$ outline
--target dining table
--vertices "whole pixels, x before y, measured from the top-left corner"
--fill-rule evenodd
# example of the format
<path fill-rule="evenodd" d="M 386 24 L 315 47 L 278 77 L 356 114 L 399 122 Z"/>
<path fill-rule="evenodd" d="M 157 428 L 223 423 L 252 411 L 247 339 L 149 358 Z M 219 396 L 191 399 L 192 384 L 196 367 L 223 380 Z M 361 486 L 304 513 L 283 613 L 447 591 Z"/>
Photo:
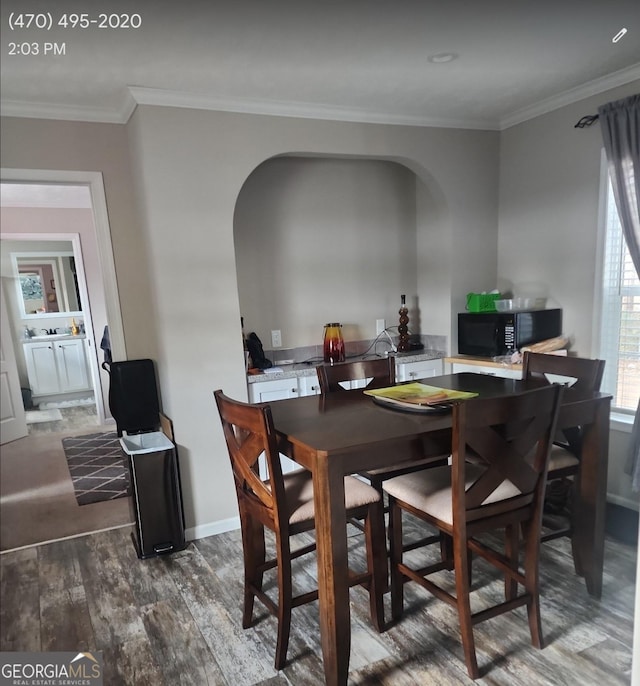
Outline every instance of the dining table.
<path fill-rule="evenodd" d="M 451 411 L 408 411 L 400 406 L 384 406 L 360 389 L 271 402 L 271 412 L 282 452 L 312 473 L 316 526 L 320 630 L 325 680 L 328 686 L 347 685 L 351 639 L 347 544 L 347 525 L 344 501 L 344 476 L 396 464 L 403 459 L 417 458 L 416 443 L 420 445 L 420 457 L 450 454 L 452 417 Z M 581 469 L 574 505 L 572 543 L 576 572 L 584 577 L 588 593 L 599 599 L 602 589 L 610 402 L 611 396 L 601 393 L 579 393 L 569 387 L 564 390 L 558 418 L 558 429 L 581 427 Z M 547 383 L 539 379 L 519 380 L 466 372 L 424 379 L 424 383 L 439 388 L 469 392 L 488 398 L 520 393 Z"/>

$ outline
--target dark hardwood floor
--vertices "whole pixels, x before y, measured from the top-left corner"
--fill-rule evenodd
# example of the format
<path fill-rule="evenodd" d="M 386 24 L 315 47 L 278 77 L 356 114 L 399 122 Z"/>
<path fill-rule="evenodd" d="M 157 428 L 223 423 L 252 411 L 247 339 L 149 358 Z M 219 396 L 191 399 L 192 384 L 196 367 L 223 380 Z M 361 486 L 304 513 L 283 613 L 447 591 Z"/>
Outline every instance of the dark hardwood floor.
<path fill-rule="evenodd" d="M 1 650 L 6 651 L 104 651 L 105 686 L 172 686 L 176 684 L 245 686 L 303 686 L 323 683 L 316 603 L 294 609 L 288 665 L 280 672 L 274 672 L 275 620 L 256 603 L 256 624 L 248 630 L 241 629 L 241 545 L 238 531 L 194 541 L 185 551 L 161 558 L 139 561 L 127 530 L 123 528 L 6 553 L 1 556 Z M 475 683 L 508 686 L 556 685 L 629 685 L 631 674 L 636 548 L 613 538 L 607 539 L 603 598 L 597 601 L 587 594 L 582 580 L 575 576 L 567 539 L 544 544 L 542 555 L 542 618 L 547 647 L 540 652 L 531 646 L 524 608 L 476 626 L 475 634 L 482 677 Z M 406 686 L 474 683 L 466 676 L 455 614 L 448 606 L 413 585 L 407 586 L 403 621 L 379 635 L 370 627 L 367 594 L 362 588 L 352 590 L 352 642 L 349 684 Z M 502 594 L 502 581 L 481 561 L 474 562 L 474 582 L 479 601 Z M 315 583 L 315 558 L 299 562 L 294 575 L 297 588 L 311 588 Z M 353 556 L 358 557 L 362 542 L 357 534 L 349 538 Z"/>

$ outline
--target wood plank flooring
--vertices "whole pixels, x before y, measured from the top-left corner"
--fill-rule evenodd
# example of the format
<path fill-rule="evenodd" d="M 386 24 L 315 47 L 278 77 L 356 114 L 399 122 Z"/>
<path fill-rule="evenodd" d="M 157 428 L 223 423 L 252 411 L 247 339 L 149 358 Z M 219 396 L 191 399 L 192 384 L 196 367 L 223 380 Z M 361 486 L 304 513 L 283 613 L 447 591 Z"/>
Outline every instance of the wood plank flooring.
<path fill-rule="evenodd" d="M 288 664 L 280 673 L 273 669 L 276 623 L 257 602 L 254 628 L 241 629 L 241 543 L 238 531 L 194 541 L 186 550 L 166 557 L 141 561 L 136 557 L 128 528 L 123 528 L 6 553 L 1 556 L 1 650 L 6 651 L 104 651 L 105 686 L 173 686 L 177 684 L 200 686 L 300 686 L 324 684 L 316 603 L 294 609 Z M 531 646 L 524 608 L 476 626 L 477 657 L 483 676 L 475 683 L 494 686 L 572 685 L 629 685 L 631 671 L 636 548 L 607 538 L 603 597 L 599 602 L 587 594 L 582 580 L 574 575 L 568 540 L 559 540 L 542 546 L 542 618 L 547 647 L 540 652 Z M 380 635 L 370 627 L 366 591 L 352 589 L 352 646 L 349 683 L 353 686 L 380 684 L 398 686 L 472 684 L 465 671 L 455 615 L 450 608 L 411 583 L 406 588 L 405 613 L 401 622 Z M 502 581 L 481 560 L 474 563 L 474 585 L 478 590 L 479 602 L 502 594 Z M 296 566 L 295 588 L 312 588 L 315 583 L 315 557 Z M 350 555 L 358 557 L 362 544 L 359 535 L 350 536 Z"/>

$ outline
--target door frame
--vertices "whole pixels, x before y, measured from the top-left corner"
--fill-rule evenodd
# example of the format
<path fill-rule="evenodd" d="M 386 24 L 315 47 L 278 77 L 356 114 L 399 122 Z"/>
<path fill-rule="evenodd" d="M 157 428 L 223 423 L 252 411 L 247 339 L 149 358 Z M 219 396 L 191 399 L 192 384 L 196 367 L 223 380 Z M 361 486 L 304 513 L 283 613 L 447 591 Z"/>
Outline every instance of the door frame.
<path fill-rule="evenodd" d="M 15 182 L 29 184 L 42 184 L 87 186 L 90 192 L 98 255 L 101 268 L 107 318 L 109 326 L 110 347 L 114 359 L 127 360 L 126 350 L 110 228 L 102 173 L 86 171 L 51 170 L 0 168 L 0 182 Z M 97 351 L 94 350 L 95 362 L 91 366 L 98 411 L 101 415 L 100 420 L 104 420 L 104 395 L 100 372 L 98 366 Z M 79 238 L 76 234 L 73 244 L 81 265 L 83 280 L 86 284 Z M 99 345 L 98 333 L 93 330 L 94 344 Z M 28 234 L 23 234 L 20 239 L 27 239 Z"/>
<path fill-rule="evenodd" d="M 80 236 L 78 233 L 0 233 L 1 240 L 22 241 L 57 241 L 71 243 L 76 266 L 77 281 L 82 307 L 84 322 L 86 326 L 86 338 L 90 348 L 87 352 L 93 391 L 99 423 L 103 424 L 106 418 L 104 398 L 98 355 L 100 341 L 98 340 L 99 332 L 95 330 L 88 289 Z"/>
<path fill-rule="evenodd" d="M 3 415 L 0 419 L 0 446 L 29 435 L 26 421 L 26 415 L 24 407 L 14 348 L 3 286 L 0 282 L 0 330 L 2 358 L 0 362 L 0 373 L 3 396 Z"/>

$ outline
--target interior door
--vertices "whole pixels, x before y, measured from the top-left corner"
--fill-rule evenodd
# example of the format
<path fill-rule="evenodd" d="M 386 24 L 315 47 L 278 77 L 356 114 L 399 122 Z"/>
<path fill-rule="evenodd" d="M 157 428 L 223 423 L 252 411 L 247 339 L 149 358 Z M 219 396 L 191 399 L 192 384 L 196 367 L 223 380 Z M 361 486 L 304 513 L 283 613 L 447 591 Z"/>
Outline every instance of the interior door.
<path fill-rule="evenodd" d="M 4 444 L 27 436 L 28 432 L 14 350 L 3 288 L 0 281 L 0 444 Z"/>

